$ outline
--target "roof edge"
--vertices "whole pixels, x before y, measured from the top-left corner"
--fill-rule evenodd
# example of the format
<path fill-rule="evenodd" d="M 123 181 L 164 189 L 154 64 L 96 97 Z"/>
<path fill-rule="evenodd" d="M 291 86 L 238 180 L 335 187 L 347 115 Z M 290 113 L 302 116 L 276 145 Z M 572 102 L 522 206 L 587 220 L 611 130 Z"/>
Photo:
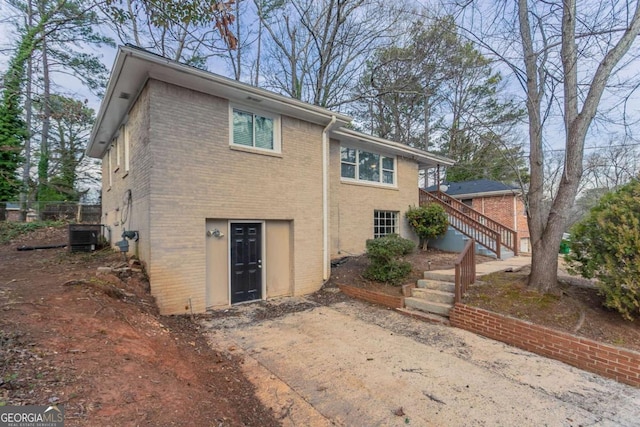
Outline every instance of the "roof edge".
<path fill-rule="evenodd" d="M 515 188 L 513 189 L 508 189 L 495 191 L 481 192 L 458 194 L 453 195 L 449 194 L 449 196 L 457 199 L 460 198 L 486 197 L 508 195 L 513 195 L 515 196 L 522 195 L 522 190 Z"/>
<path fill-rule="evenodd" d="M 323 107 L 314 105 L 225 77 L 211 72 L 199 69 L 161 56 L 143 49 L 127 45 L 119 47 L 110 75 L 107 88 L 103 98 L 85 151 L 91 157 L 99 157 L 99 153 L 105 153 L 97 145 L 97 137 L 104 124 L 105 118 L 110 110 L 115 91 L 122 74 L 126 67 L 128 59 L 136 59 L 147 62 L 150 66 L 157 65 L 197 78 L 235 90 L 240 94 L 260 97 L 287 108 L 318 117 L 319 121 L 330 123 L 335 119 L 338 125 L 345 125 L 353 120 L 350 116 L 332 111 Z M 129 109 L 136 100 L 132 99 L 129 105 Z"/>
<path fill-rule="evenodd" d="M 370 135 L 365 134 L 351 129 L 343 128 L 332 131 L 333 134 L 347 138 L 357 139 L 374 144 L 383 145 L 392 149 L 397 152 L 403 153 L 409 157 L 416 157 L 445 166 L 450 166 L 455 164 L 454 160 L 419 149 L 414 148 L 401 143 Z"/>

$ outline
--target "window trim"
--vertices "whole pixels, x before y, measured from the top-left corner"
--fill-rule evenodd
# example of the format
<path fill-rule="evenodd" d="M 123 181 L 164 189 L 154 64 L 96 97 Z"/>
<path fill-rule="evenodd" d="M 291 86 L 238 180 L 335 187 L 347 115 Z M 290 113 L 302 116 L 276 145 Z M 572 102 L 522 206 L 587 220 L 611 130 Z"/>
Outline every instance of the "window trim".
<path fill-rule="evenodd" d="M 121 152 L 120 141 L 121 133 L 119 130 L 113 140 L 113 144 L 115 153 L 115 165 L 114 172 L 118 171 L 120 167 L 120 150 Z"/>
<path fill-rule="evenodd" d="M 273 113 L 239 104 L 233 104 L 229 103 L 229 144 L 231 148 L 246 151 L 267 154 L 281 154 L 282 150 L 281 131 L 281 116 Z M 234 111 L 237 111 L 266 118 L 273 120 L 273 149 L 263 148 L 255 146 L 255 131 L 252 142 L 254 145 L 250 146 L 234 143 Z"/>
<path fill-rule="evenodd" d="M 122 127 L 123 144 L 124 158 L 124 167 L 125 173 L 128 173 L 130 169 L 130 162 L 129 129 L 125 123 Z"/>
<path fill-rule="evenodd" d="M 387 187 L 392 188 L 397 188 L 398 165 L 397 156 L 392 155 L 388 155 L 378 151 L 365 149 L 348 145 L 340 145 L 340 179 L 344 182 Z M 378 161 L 378 165 L 380 172 L 378 181 L 373 181 L 364 179 L 360 179 L 360 152 L 364 152 L 377 155 L 379 157 Z M 343 162 L 342 157 L 342 149 L 349 149 L 354 150 L 356 154 L 355 163 Z M 342 164 L 347 164 L 355 167 L 355 178 L 345 177 L 342 174 Z M 384 172 L 389 171 L 393 172 L 393 183 L 384 183 Z M 383 167 L 383 158 L 391 159 L 393 162 L 393 170 Z"/>
<path fill-rule="evenodd" d="M 399 211 L 387 210 L 375 209 L 373 217 L 373 238 L 375 239 L 390 235 L 395 234 L 399 235 L 400 221 L 400 215 Z M 393 226 L 393 232 L 386 232 L 382 233 L 378 231 L 384 227 L 386 231 L 389 226 L 387 224 L 381 225 L 377 223 L 382 220 L 387 220 L 390 219 L 393 221 L 392 228 Z M 381 214 L 386 215 L 392 215 L 392 218 L 382 217 L 378 216 Z"/>
<path fill-rule="evenodd" d="M 107 155 L 107 157 L 108 181 L 109 185 L 108 189 L 110 189 L 112 185 L 113 180 L 112 175 L 112 164 L 113 148 L 109 148 Z"/>

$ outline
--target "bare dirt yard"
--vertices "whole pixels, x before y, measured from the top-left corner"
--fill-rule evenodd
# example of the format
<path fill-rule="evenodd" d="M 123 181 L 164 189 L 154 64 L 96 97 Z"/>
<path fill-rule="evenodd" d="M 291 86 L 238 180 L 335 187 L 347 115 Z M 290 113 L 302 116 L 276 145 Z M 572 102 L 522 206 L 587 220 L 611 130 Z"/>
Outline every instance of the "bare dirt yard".
<path fill-rule="evenodd" d="M 66 243 L 67 228 L 42 228 L 0 246 L 0 405 L 45 405 L 53 403 L 64 405 L 66 426 L 271 426 L 281 425 L 269 408 L 264 407 L 255 395 L 255 388 L 241 373 L 242 359 L 226 351 L 213 350 L 203 337 L 198 323 L 187 317 L 159 316 L 152 297 L 147 292 L 148 283 L 141 272 L 125 270 L 97 275 L 97 267 L 127 267 L 120 256 L 108 250 L 91 253 L 69 253 L 65 248 L 17 252 L 18 246 Z"/>
<path fill-rule="evenodd" d="M 467 304 L 514 317 L 595 340 L 634 350 L 640 351 L 640 319 L 634 322 L 625 321 L 617 312 L 607 309 L 602 304 L 603 300 L 594 284 L 582 278 L 568 276 L 562 262 L 560 262 L 559 294 L 541 294 L 527 289 L 527 281 L 530 271 L 529 267 L 513 272 L 500 272 L 487 275 L 470 287 L 463 301 Z M 361 276 L 369 262 L 365 255 L 346 259 L 332 270 L 332 281 L 341 284 L 349 284 L 393 295 L 401 295 L 401 287 L 370 281 Z M 443 269 L 452 269 L 458 254 L 430 250 L 426 252 L 417 252 L 406 258 L 414 266 L 411 276 L 404 283 L 413 283 L 422 276 L 422 271 Z M 486 257 L 478 257 L 478 263 L 493 259 Z"/>
<path fill-rule="evenodd" d="M 409 275 L 400 283 L 396 285 L 373 281 L 366 278 L 362 275 L 364 271 L 369 264 L 369 260 L 366 255 L 354 256 L 347 257 L 334 261 L 331 276 L 332 283 L 349 285 L 360 287 L 374 291 L 382 292 L 389 295 L 400 296 L 402 285 L 407 284 L 415 284 L 418 279 L 422 279 L 425 271 L 435 270 L 452 269 L 459 254 L 455 253 L 445 252 L 434 249 L 429 249 L 425 251 L 416 251 L 403 257 L 402 260 L 408 262 L 412 265 L 412 269 Z M 481 263 L 493 260 L 493 258 L 477 255 L 476 262 Z"/>
<path fill-rule="evenodd" d="M 314 295 L 248 304 L 193 317 L 159 316 L 143 273 L 109 250 L 92 253 L 70 253 L 63 248 L 17 252 L 19 246 L 66 243 L 67 228 L 45 228 L 0 245 L 0 405 L 64 404 L 66 426 L 182 426 L 465 425 L 635 425 L 640 413 L 639 390 L 457 329 L 424 323 L 389 310 L 349 299 L 331 283 Z M 451 268 L 457 254 L 431 253 L 431 259 L 417 256 L 415 276 L 423 269 Z M 346 262 L 334 269 L 334 280 L 356 279 L 360 267 Z M 580 329 L 589 330 L 587 312 Z M 98 273 L 98 267 L 111 267 L 110 271 Z"/>

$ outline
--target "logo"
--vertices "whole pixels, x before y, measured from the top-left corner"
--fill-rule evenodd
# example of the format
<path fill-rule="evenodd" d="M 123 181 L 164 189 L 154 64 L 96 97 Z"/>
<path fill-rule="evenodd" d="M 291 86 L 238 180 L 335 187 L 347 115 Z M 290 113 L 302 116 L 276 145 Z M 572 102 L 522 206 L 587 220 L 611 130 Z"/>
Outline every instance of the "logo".
<path fill-rule="evenodd" d="M 31 405 L 29 406 L 4 406 L 0 407 L 0 427 L 64 427 L 64 408 L 56 405 L 42 406 Z"/>

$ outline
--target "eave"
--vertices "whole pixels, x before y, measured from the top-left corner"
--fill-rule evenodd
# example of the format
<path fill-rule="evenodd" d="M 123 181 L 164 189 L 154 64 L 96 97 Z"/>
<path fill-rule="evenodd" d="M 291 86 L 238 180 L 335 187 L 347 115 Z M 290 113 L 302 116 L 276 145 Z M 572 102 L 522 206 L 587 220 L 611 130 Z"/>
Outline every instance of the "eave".
<path fill-rule="evenodd" d="M 349 129 L 341 128 L 331 132 L 331 138 L 348 144 L 357 148 L 374 148 L 383 154 L 398 156 L 411 159 L 416 161 L 420 168 L 431 168 L 439 165 L 448 166 L 455 164 L 453 160 L 399 143 L 354 131 Z"/>
<path fill-rule="evenodd" d="M 254 105 L 258 108 L 325 126 L 331 122 L 332 117 L 336 118 L 335 127 L 343 126 L 351 121 L 351 117 L 271 92 L 170 60 L 155 54 L 133 47 L 120 47 L 110 75 L 109 83 L 98 113 L 86 151 L 90 157 L 102 158 L 114 136 L 149 79 L 158 80 L 200 92 L 214 95 L 242 104 Z"/>

